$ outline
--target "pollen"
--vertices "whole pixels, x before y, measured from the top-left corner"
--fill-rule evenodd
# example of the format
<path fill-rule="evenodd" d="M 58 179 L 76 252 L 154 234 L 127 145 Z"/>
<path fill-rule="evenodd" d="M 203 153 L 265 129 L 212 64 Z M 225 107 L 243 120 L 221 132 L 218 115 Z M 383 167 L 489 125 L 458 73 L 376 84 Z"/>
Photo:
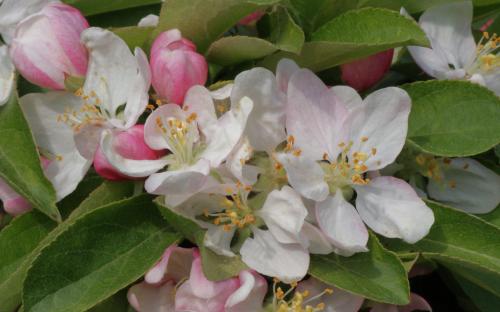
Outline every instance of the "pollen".
<path fill-rule="evenodd" d="M 362 138 L 361 136 L 361 141 L 364 142 L 368 141 L 368 137 L 364 136 Z"/>

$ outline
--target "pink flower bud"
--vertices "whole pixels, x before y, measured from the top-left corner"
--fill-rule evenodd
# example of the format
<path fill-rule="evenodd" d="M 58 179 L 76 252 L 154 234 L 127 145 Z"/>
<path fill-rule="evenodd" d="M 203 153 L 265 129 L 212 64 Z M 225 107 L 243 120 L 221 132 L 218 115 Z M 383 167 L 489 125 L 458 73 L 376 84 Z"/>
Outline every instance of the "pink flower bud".
<path fill-rule="evenodd" d="M 238 23 L 240 25 L 250 25 L 253 23 L 257 22 L 265 13 L 261 11 L 256 11 L 252 13 L 241 19 Z"/>
<path fill-rule="evenodd" d="M 207 79 L 208 67 L 206 60 L 201 54 L 197 53 L 194 43 L 182 37 L 180 31 L 176 29 L 172 29 L 159 35 L 154 42 L 151 49 L 151 58 L 150 62 L 152 77 L 152 85 L 158 95 L 163 99 L 171 103 L 181 104 L 188 89 L 195 85 L 204 85 Z"/>
<path fill-rule="evenodd" d="M 390 50 L 384 51 L 370 56 L 366 58 L 357 60 L 353 62 L 341 65 L 341 77 L 344 82 L 358 91 L 362 91 L 367 89 L 374 85 L 382 79 L 389 69 L 391 64 L 394 50 Z"/>
<path fill-rule="evenodd" d="M 115 152 L 128 159 L 137 160 L 152 160 L 160 158 L 164 155 L 164 151 L 159 151 L 151 149 L 145 142 L 144 137 L 144 125 L 135 125 L 134 127 L 120 132 L 116 132 L 114 136 L 113 145 Z M 109 163 L 100 147 L 98 147 L 93 160 L 94 167 L 97 173 L 104 178 L 110 180 L 127 180 L 136 179 L 122 174 L 118 171 Z"/>
<path fill-rule="evenodd" d="M 61 3 L 49 3 L 39 12 L 28 17 L 18 24 L 12 44 L 10 53 L 14 64 L 19 71 L 26 79 L 35 84 L 44 87 L 59 90 L 64 89 L 64 81 L 66 76 L 85 76 L 87 69 L 88 57 L 86 48 L 80 41 L 80 34 L 90 25 L 77 9 Z"/>

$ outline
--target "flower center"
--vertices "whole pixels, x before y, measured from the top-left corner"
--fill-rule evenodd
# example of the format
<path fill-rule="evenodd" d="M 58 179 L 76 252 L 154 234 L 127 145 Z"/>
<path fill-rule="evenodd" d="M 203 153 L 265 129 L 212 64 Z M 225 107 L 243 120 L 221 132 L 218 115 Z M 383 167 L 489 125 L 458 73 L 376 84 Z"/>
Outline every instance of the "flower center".
<path fill-rule="evenodd" d="M 83 91 L 80 87 L 75 93 L 75 95 L 80 97 L 83 101 L 83 105 L 79 110 L 69 109 L 65 109 L 65 113 L 57 115 L 57 121 L 61 122 L 66 124 L 72 128 L 74 132 L 79 132 L 84 126 L 89 125 L 102 125 L 106 122 L 107 118 L 107 114 L 101 107 L 101 102 L 94 91 L 87 95 L 83 94 Z"/>
<path fill-rule="evenodd" d="M 227 196 L 222 198 L 220 202 L 221 208 L 221 212 L 211 213 L 207 210 L 204 211 L 204 216 L 210 220 L 214 225 L 222 226 L 225 231 L 230 231 L 236 228 L 241 229 L 256 222 L 256 218 L 248 204 L 247 195 L 251 190 L 251 186 L 246 186 L 239 182 L 238 181 L 236 193 L 232 187 L 228 187 L 226 191 Z"/>
<path fill-rule="evenodd" d="M 197 115 L 193 113 L 184 119 L 173 117 L 164 118 L 160 116 L 158 116 L 155 121 L 157 126 L 165 138 L 170 148 L 172 154 L 176 161 L 174 163 L 180 166 L 186 164 L 193 164 L 200 144 L 198 143 L 199 137 L 196 121 Z"/>
<path fill-rule="evenodd" d="M 418 154 L 415 159 L 418 166 L 422 175 L 439 183 L 443 186 L 446 186 L 444 182 L 444 175 L 443 173 L 447 166 L 451 165 L 452 159 L 448 158 L 443 158 L 441 163 L 438 159 L 431 155 L 423 154 Z M 447 180 L 447 186 L 451 188 L 456 188 L 456 181 L 452 180 Z M 466 163 L 461 169 L 467 170 L 470 166 Z"/>
<path fill-rule="evenodd" d="M 312 302 L 319 299 L 325 295 L 329 295 L 333 293 L 333 289 L 327 288 L 322 292 L 314 296 L 311 296 L 309 291 L 305 290 L 301 292 L 296 289 L 298 284 L 296 282 L 291 284 L 289 289 L 285 292 L 280 288 L 282 287 L 277 287 L 278 280 L 276 279 L 274 280 L 273 289 L 274 296 L 273 301 L 273 307 L 275 312 L 312 312 L 323 311 L 326 307 L 324 303 L 320 302 L 316 304 L 312 304 Z M 292 296 L 291 294 L 295 290 Z"/>
<path fill-rule="evenodd" d="M 488 72 L 500 66 L 500 58 L 497 53 L 500 46 L 500 38 L 498 38 L 497 34 L 490 35 L 488 32 L 483 32 L 483 36 L 478 43 L 476 50 L 476 56 L 472 66 L 468 71 L 471 75 L 477 71 Z"/>

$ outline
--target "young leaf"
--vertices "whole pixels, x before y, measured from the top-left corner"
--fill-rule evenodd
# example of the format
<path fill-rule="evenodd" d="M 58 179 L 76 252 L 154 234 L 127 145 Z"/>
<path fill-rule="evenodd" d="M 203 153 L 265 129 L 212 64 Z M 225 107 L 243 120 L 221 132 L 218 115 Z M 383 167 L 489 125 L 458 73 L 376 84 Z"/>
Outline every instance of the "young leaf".
<path fill-rule="evenodd" d="M 123 39 L 132 51 L 137 47 L 141 48 L 143 50 L 148 53 L 152 42 L 150 37 L 152 32 L 154 28 L 152 27 L 146 27 L 130 26 L 128 27 L 113 28 L 110 30 Z"/>
<path fill-rule="evenodd" d="M 294 21 L 286 9 L 279 7 L 269 15 L 270 29 L 271 27 L 269 40 L 280 50 L 297 54 L 301 51 L 305 38 L 304 32 L 302 30 Z"/>
<path fill-rule="evenodd" d="M 14 92 L 9 100 L 4 106 L 0 107 L 0 177 L 4 180 L 18 193 L 29 201 L 37 209 L 56 221 L 60 221 L 61 217 L 55 204 L 56 200 L 55 190 L 45 176 L 40 165 L 39 156 L 31 132 L 19 106 L 17 94 Z"/>
<path fill-rule="evenodd" d="M 266 40 L 257 37 L 241 36 L 231 36 L 229 37 L 224 37 L 212 43 L 206 54 L 209 61 L 224 66 L 233 65 L 241 62 L 259 59 L 271 54 L 279 49 L 272 43 Z"/>
<path fill-rule="evenodd" d="M 261 65 L 273 69 L 279 60 L 285 57 L 293 59 L 300 65 L 315 71 L 319 71 L 374 54 L 392 48 L 409 45 L 428 46 L 428 39 L 416 22 L 401 15 L 397 12 L 383 9 L 365 8 L 366 9 L 353 10 L 335 18 L 321 27 L 312 34 L 312 41 L 304 44 L 300 55 L 295 55 L 291 53 L 281 52 L 272 55 L 263 60 Z"/>
<path fill-rule="evenodd" d="M 465 81 L 442 81 L 433 80 L 422 82 L 418 82 L 401 86 L 412 97 L 412 108 L 409 120 L 408 141 L 416 145 L 424 151 L 435 155 L 453 157 L 475 155 L 490 149 L 500 142 L 500 98 L 482 86 Z"/>
<path fill-rule="evenodd" d="M 161 0 L 115 0 L 111 1 L 93 0 L 63 0 L 63 2 L 70 5 L 75 7 L 81 11 L 85 15 L 92 15 L 120 10 L 130 8 L 141 6 L 144 6 L 152 4 L 161 3 Z"/>
<path fill-rule="evenodd" d="M 196 44 L 198 51 L 204 53 L 208 48 L 210 44 L 244 17 L 253 12 L 260 9 L 264 9 L 268 6 L 278 2 L 281 0 L 220 0 L 216 1 L 196 0 L 184 1 L 186 0 L 169 0 L 164 3 L 160 15 L 160 21 L 158 26 L 153 35 L 155 37 L 162 32 L 174 28 L 179 29 L 183 36 L 191 40 Z"/>
<path fill-rule="evenodd" d="M 352 293 L 357 294 L 372 300 L 399 305 L 403 305 L 409 303 L 409 286 L 406 273 L 405 268 L 401 262 L 395 254 L 384 249 L 380 244 L 375 236 L 371 235 L 368 244 L 369 252 L 358 253 L 350 257 L 345 257 L 337 255 L 333 253 L 329 255 L 312 255 L 309 273 L 313 276 L 322 281 Z"/>
<path fill-rule="evenodd" d="M 83 311 L 104 300 L 142 276 L 159 258 L 165 249 L 179 238 L 177 234 L 172 233 L 153 204 L 149 195 L 142 195 L 112 204 L 93 211 L 82 216 L 57 237 L 55 241 L 43 250 L 30 269 L 24 284 L 23 299 L 25 312 L 44 311 Z"/>

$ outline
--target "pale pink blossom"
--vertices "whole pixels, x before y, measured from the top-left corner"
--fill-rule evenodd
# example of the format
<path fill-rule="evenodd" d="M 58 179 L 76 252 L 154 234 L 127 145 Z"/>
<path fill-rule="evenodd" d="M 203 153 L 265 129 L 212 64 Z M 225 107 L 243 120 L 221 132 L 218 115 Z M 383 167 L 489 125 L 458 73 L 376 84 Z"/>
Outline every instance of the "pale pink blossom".
<path fill-rule="evenodd" d="M 84 45 L 80 40 L 81 33 L 90 26 L 79 10 L 61 3 L 49 3 L 39 12 L 29 16 L 18 24 L 10 49 L 10 55 L 19 72 L 29 81 L 40 86 L 52 89 L 60 90 L 64 89 L 64 81 L 67 76 L 85 76 L 88 62 L 88 54 Z"/>
<path fill-rule="evenodd" d="M 389 69 L 392 61 L 394 50 L 390 49 L 352 62 L 341 65 L 341 77 L 344 82 L 358 91 L 363 91 L 373 86 L 382 79 Z"/>
<path fill-rule="evenodd" d="M 158 95 L 164 100 L 170 103 L 182 104 L 187 91 L 194 85 L 204 85 L 207 79 L 208 71 L 208 66 L 204 56 L 196 52 L 196 48 L 194 43 L 183 37 L 178 29 L 172 29 L 159 35 L 154 42 L 151 49 L 150 61 L 152 77 L 152 85 Z"/>
<path fill-rule="evenodd" d="M 255 23 L 266 13 L 262 11 L 256 11 L 252 13 L 241 19 L 238 23 L 238 24 L 243 25 L 250 25 Z"/>

